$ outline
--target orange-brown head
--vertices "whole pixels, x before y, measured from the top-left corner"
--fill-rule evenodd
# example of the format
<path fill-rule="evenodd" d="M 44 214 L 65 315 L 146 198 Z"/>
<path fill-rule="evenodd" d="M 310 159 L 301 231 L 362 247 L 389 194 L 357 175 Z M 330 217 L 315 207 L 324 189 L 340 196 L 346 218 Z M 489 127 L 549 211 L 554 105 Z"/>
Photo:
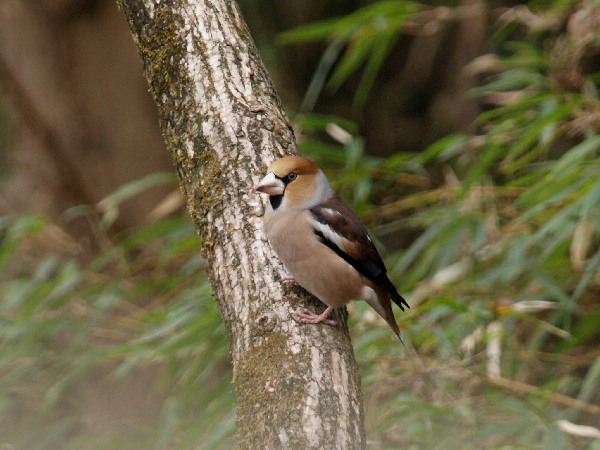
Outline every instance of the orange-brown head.
<path fill-rule="evenodd" d="M 333 191 L 323 172 L 314 162 L 299 156 L 287 156 L 277 160 L 271 164 L 267 170 L 267 174 L 255 188 L 260 192 L 267 193 L 270 197 L 272 208 L 276 209 L 280 207 L 292 209 L 309 208 L 328 199 L 333 195 Z"/>

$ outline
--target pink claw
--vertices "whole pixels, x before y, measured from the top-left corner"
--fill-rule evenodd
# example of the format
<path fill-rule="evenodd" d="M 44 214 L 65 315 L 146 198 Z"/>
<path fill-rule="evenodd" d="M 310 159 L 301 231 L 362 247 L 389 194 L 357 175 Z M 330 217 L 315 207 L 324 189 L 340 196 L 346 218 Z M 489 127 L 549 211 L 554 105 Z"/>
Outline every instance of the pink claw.
<path fill-rule="evenodd" d="M 326 319 L 335 308 L 332 306 L 328 306 L 326 310 L 321 314 L 316 314 L 311 311 L 307 309 L 304 309 L 300 312 L 294 312 L 293 315 L 300 318 L 303 323 L 314 324 L 320 323 L 324 323 L 331 326 L 337 326 L 338 324 L 335 320 Z"/>

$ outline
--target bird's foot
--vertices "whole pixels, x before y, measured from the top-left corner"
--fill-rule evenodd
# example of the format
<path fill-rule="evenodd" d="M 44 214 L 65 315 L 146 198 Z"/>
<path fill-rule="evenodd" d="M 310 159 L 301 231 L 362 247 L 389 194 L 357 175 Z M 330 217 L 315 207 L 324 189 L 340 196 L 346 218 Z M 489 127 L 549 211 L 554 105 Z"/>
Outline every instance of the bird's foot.
<path fill-rule="evenodd" d="M 282 278 L 281 279 L 282 282 L 296 283 L 296 281 L 294 277 L 292 276 L 286 276 Z"/>
<path fill-rule="evenodd" d="M 327 319 L 330 313 L 333 311 L 334 307 L 329 306 L 322 314 L 316 314 L 311 311 L 307 309 L 303 309 L 302 311 L 293 313 L 294 316 L 300 318 L 303 323 L 313 324 L 324 323 L 331 326 L 336 326 L 339 324 L 335 320 Z"/>

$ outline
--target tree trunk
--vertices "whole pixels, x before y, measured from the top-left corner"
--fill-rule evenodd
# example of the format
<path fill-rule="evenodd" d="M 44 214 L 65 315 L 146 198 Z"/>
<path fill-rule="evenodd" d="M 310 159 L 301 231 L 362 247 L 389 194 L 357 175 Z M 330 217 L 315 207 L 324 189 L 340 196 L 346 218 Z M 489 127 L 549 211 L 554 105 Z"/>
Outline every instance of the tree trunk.
<path fill-rule="evenodd" d="M 345 314 L 338 312 L 343 326 L 337 328 L 300 324 L 289 315 L 308 302 L 312 308 L 324 308 L 297 286 L 285 286 L 279 281 L 285 270 L 270 248 L 262 231 L 263 199 L 253 189 L 269 163 L 279 156 L 296 153 L 293 132 L 235 2 L 226 0 L 119 0 L 141 55 L 152 94 L 157 105 L 164 138 L 176 164 L 190 212 L 201 239 L 209 274 L 223 319 L 229 332 L 237 403 L 238 440 L 241 448 L 365 448 L 359 373 L 345 323 Z"/>

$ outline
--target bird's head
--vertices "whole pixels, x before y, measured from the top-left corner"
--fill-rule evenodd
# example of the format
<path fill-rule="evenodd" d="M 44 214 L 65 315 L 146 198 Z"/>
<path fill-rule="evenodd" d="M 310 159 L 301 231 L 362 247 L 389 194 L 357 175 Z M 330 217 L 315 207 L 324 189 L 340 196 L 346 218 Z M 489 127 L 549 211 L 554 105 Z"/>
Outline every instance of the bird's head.
<path fill-rule="evenodd" d="M 270 196 L 271 206 L 275 209 L 281 208 L 298 209 L 309 208 L 333 196 L 333 191 L 323 172 L 313 161 L 297 156 L 287 156 L 277 160 L 268 167 L 267 174 L 254 189 Z"/>

